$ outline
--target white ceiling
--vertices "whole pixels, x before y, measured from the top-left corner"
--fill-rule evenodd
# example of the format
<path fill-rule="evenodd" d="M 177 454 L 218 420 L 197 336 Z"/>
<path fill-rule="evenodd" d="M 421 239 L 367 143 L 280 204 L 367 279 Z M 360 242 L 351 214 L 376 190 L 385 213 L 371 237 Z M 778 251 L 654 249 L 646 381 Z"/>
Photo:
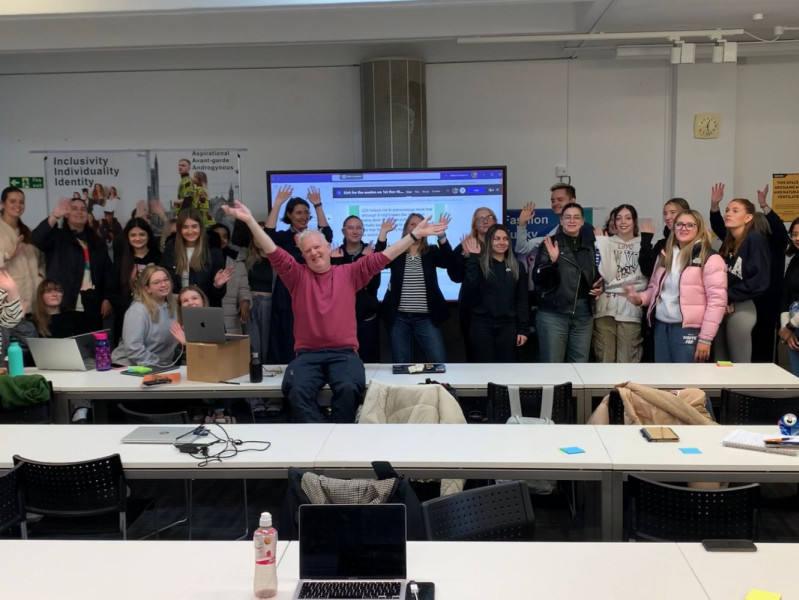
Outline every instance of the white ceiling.
<path fill-rule="evenodd" d="M 242 50 L 280 57 L 290 64 L 293 55 L 302 55 L 304 62 L 333 60 L 351 62 L 388 53 L 420 56 L 428 61 L 611 56 L 622 42 L 497 43 L 474 45 L 457 44 L 458 37 L 493 36 L 741 28 L 749 33 L 736 39 L 741 42 L 740 57 L 762 52 L 787 54 L 799 52 L 799 43 L 756 43 L 755 37 L 773 40 L 775 26 L 799 27 L 799 0 L 403 0 L 335 2 L 331 0 L 302 1 L 298 0 L 18 0 L 0 5 L 0 53 L 62 53 L 67 50 L 86 56 L 92 52 L 142 50 L 173 49 L 176 54 L 191 48 L 211 61 L 216 54 L 243 56 Z M 665 44 L 665 39 L 622 43 L 626 45 Z M 799 40 L 799 30 L 786 32 L 781 40 Z M 753 13 L 763 13 L 763 20 L 753 21 Z M 707 39 L 690 40 L 707 43 Z"/>

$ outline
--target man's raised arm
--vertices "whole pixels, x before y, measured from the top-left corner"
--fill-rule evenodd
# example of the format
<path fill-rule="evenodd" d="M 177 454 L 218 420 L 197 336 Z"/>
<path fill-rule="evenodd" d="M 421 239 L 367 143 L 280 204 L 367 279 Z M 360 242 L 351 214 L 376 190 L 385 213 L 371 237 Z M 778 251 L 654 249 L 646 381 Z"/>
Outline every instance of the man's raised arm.
<path fill-rule="evenodd" d="M 274 242 L 259 225 L 248 208 L 238 201 L 234 201 L 233 207 L 223 205 L 223 211 L 228 215 L 232 216 L 236 219 L 241 221 L 247 225 L 251 232 L 254 244 L 267 254 L 273 253 L 277 248 Z"/>
<path fill-rule="evenodd" d="M 428 223 L 432 216 L 428 216 L 415 227 L 409 234 L 404 236 L 399 240 L 381 252 L 391 261 L 398 257 L 410 248 L 411 245 L 423 237 L 427 237 L 433 235 L 438 235 L 446 231 L 448 223 L 444 222 L 434 223 Z"/>

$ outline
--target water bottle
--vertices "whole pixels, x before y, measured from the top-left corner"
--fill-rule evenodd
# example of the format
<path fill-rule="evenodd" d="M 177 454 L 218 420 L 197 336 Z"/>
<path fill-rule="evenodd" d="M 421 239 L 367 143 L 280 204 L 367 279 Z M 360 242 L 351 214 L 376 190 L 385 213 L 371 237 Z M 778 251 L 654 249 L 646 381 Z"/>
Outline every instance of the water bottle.
<path fill-rule="evenodd" d="M 277 592 L 277 583 L 276 564 L 278 535 L 276 530 L 272 525 L 272 518 L 270 512 L 262 512 L 258 529 L 256 529 L 253 537 L 255 550 L 254 595 L 258 598 L 270 598 L 275 596 Z"/>
<path fill-rule="evenodd" d="M 254 383 L 258 383 L 262 382 L 263 378 L 263 368 L 259 356 L 260 355 L 256 352 L 251 353 L 250 368 L 250 382 Z"/>
<path fill-rule="evenodd" d="M 95 359 L 95 367 L 97 371 L 105 371 L 111 369 L 111 354 L 110 345 L 107 337 L 107 333 L 103 331 L 104 332 L 92 332 L 95 339 L 94 355 Z"/>
<path fill-rule="evenodd" d="M 11 337 L 11 342 L 7 350 L 8 370 L 10 376 L 15 377 L 13 376 L 23 375 L 24 371 L 24 364 L 22 348 L 21 348 L 15 337 Z"/>

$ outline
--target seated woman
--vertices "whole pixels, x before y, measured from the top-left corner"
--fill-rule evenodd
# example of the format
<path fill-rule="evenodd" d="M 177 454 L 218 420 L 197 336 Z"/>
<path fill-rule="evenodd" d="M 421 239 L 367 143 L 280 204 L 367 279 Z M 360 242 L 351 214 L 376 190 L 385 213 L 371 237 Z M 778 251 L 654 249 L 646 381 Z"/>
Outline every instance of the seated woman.
<path fill-rule="evenodd" d="M 32 312 L 32 320 L 40 337 L 66 338 L 85 332 L 81 326 L 79 316 L 74 310 L 62 310 L 62 305 L 64 294 L 62 286 L 56 281 L 52 279 L 45 279 L 37 286 L 36 299 Z"/>
<path fill-rule="evenodd" d="M 181 289 L 177 298 L 177 320 L 171 323 L 171 332 L 176 341 L 185 347 L 186 343 L 183 322 L 182 308 L 187 307 L 209 307 L 209 301 L 204 292 L 198 287 L 194 285 L 190 285 Z"/>
<path fill-rule="evenodd" d="M 178 344 L 171 332 L 171 326 L 176 316 L 176 302 L 171 290 L 172 280 L 168 271 L 162 267 L 149 266 L 141 274 L 134 293 L 134 301 L 125 315 L 122 336 L 119 346 L 112 352 L 112 362 L 124 365 L 166 366 L 172 364 Z"/>

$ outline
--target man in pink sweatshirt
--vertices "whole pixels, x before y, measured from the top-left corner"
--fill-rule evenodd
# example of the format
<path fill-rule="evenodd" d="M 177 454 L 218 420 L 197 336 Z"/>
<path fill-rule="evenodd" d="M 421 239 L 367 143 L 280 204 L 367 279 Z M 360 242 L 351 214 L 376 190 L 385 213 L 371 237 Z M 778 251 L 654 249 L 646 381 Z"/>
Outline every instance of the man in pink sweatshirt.
<path fill-rule="evenodd" d="M 429 216 L 411 232 L 382 252 L 373 253 L 351 264 L 331 266 L 331 247 L 320 231 L 307 229 L 296 240 L 307 264 L 300 264 L 288 253 L 277 246 L 255 220 L 248 208 L 235 201 L 233 207 L 222 207 L 226 213 L 245 223 L 252 233 L 255 245 L 263 251 L 291 294 L 294 317 L 295 358 L 287 367 L 282 386 L 283 394 L 289 400 L 295 422 L 319 422 L 323 420 L 317 404 L 317 393 L 327 383 L 333 392 L 332 417 L 334 422 L 352 423 L 365 385 L 364 366 L 357 353 L 358 348 L 355 294 L 395 258 L 404 253 L 418 238 L 444 233 L 447 223 L 429 223 Z"/>

